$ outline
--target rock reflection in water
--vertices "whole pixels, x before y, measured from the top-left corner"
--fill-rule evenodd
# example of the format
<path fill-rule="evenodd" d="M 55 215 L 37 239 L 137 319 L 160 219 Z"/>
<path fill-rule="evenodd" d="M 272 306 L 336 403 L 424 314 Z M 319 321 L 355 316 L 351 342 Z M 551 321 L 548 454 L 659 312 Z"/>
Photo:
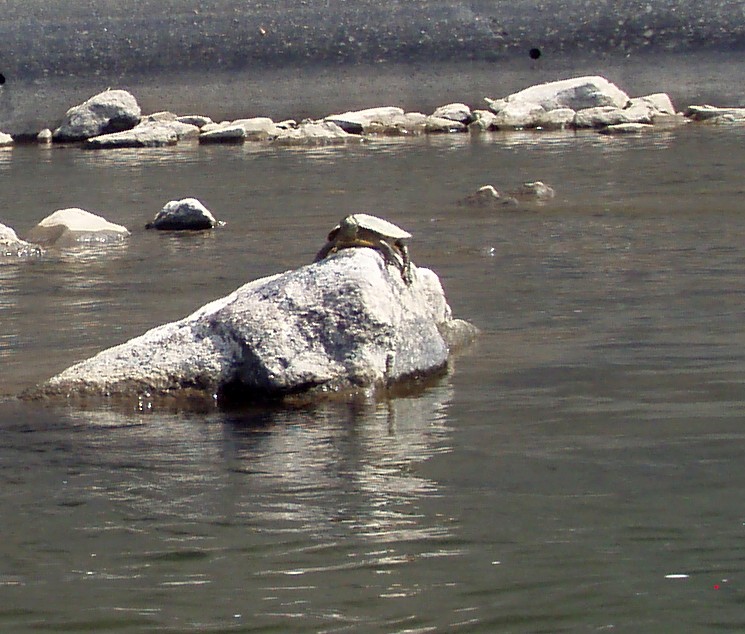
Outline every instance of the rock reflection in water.
<path fill-rule="evenodd" d="M 64 606 L 75 597 L 82 623 L 144 619 L 149 625 L 171 628 L 228 622 L 237 613 L 267 625 L 298 611 L 315 624 L 415 618 L 411 606 L 395 606 L 388 617 L 370 611 L 381 595 L 404 592 L 412 577 L 406 567 L 430 567 L 435 559 L 458 557 L 446 518 L 426 511 L 425 499 L 438 494 L 438 484 L 419 473 L 419 466 L 434 454 L 449 451 L 449 431 L 444 420 L 452 392 L 445 381 L 422 394 L 377 404 L 333 405 L 298 411 L 255 411 L 203 418 L 70 412 L 60 421 L 32 431 L 27 427 L 5 431 L 17 435 L 26 432 L 28 441 L 1 447 L 3 465 L 25 462 L 30 472 L 15 475 L 0 467 L 4 491 L 0 496 L 6 519 L 3 549 L 14 561 L 4 582 L 14 584 L 16 606 L 27 615 L 14 622 L 41 618 L 37 601 L 52 583 L 60 592 L 44 604 L 54 621 L 69 619 Z M 420 571 L 412 576 L 421 584 L 428 576 Z M 38 513 L 43 522 L 29 524 L 31 515 Z M 330 601 L 327 589 L 336 588 L 338 596 Z M 41 549 L 48 553 L 43 562 L 35 554 Z M 48 452 L 58 457 L 49 466 Z M 52 468 L 34 473 L 44 463 Z"/>

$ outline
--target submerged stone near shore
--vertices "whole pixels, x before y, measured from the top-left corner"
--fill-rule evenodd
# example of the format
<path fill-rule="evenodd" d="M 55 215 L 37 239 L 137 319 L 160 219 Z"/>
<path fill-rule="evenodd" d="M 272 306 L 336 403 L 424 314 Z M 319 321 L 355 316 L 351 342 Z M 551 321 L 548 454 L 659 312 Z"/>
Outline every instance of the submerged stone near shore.
<path fill-rule="evenodd" d="M 54 142 L 74 142 L 105 134 L 124 131 L 132 128 L 140 122 L 141 110 L 134 96 L 124 90 L 108 90 L 92 97 L 82 104 L 69 109 L 65 115 L 61 124 L 53 133 Z"/>
<path fill-rule="evenodd" d="M 156 215 L 153 221 L 146 225 L 146 229 L 166 230 L 170 231 L 179 230 L 200 230 L 211 229 L 221 224 L 216 219 L 212 213 L 198 200 L 194 198 L 169 201 Z"/>
<path fill-rule="evenodd" d="M 8 258 L 14 259 L 39 256 L 43 254 L 43 249 L 38 245 L 30 243 L 19 238 L 13 229 L 5 225 L 0 223 L 0 262 Z"/>
<path fill-rule="evenodd" d="M 409 378 L 424 376 L 444 369 L 452 350 L 476 337 L 476 328 L 453 317 L 436 274 L 426 268 L 415 268 L 413 284 L 407 286 L 396 269 L 386 265 L 380 253 L 368 248 L 351 248 L 311 265 L 248 283 L 227 296 L 211 302 L 184 319 L 161 326 L 73 366 L 23 395 L 27 398 L 60 397 L 116 397 L 133 400 L 161 396 L 199 396 L 224 402 L 303 395 L 308 398 L 322 398 L 324 394 L 386 387 Z"/>
<path fill-rule="evenodd" d="M 100 216 L 78 208 L 68 208 L 56 211 L 44 219 L 28 232 L 26 238 L 31 242 L 47 246 L 78 246 L 82 244 L 103 244 L 119 242 L 131 235 L 126 227 L 112 223 Z"/>

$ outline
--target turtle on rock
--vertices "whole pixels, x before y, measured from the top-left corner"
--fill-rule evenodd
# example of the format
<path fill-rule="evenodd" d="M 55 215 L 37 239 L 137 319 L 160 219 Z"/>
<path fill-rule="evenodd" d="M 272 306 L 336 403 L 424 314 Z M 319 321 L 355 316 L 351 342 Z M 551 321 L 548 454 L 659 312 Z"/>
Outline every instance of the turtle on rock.
<path fill-rule="evenodd" d="M 345 217 L 331 231 L 328 235 L 328 241 L 316 256 L 314 262 L 317 262 L 342 249 L 354 247 L 366 247 L 375 249 L 381 252 L 387 264 L 392 264 L 400 270 L 402 277 L 406 284 L 412 284 L 411 264 L 407 244 L 412 235 L 399 227 L 383 219 L 365 213 L 357 213 Z"/>

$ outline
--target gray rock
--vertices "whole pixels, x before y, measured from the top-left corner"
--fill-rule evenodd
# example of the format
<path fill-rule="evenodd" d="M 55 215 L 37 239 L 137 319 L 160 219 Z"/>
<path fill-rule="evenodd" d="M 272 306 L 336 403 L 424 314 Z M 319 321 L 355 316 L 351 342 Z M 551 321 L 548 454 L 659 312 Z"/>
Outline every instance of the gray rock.
<path fill-rule="evenodd" d="M 462 103 L 452 103 L 438 107 L 432 114 L 433 117 L 448 119 L 462 123 L 466 126 L 474 120 L 474 116 L 470 107 Z"/>
<path fill-rule="evenodd" d="M 546 113 L 543 107 L 535 103 L 515 101 L 505 104 L 495 115 L 495 121 L 494 125 L 501 130 L 510 130 L 530 128 L 536 127 L 538 119 Z"/>
<path fill-rule="evenodd" d="M 149 122 L 173 122 L 177 121 L 178 117 L 175 113 L 168 111 L 160 111 L 145 116 L 141 116 L 140 123 Z"/>
<path fill-rule="evenodd" d="M 208 124 L 202 128 L 199 137 L 199 144 L 208 144 L 227 143 L 240 144 L 245 142 L 247 136 L 245 128 L 241 124 L 233 125 L 218 125 Z"/>
<path fill-rule="evenodd" d="M 525 201 L 544 202 L 555 197 L 555 192 L 552 187 L 540 181 L 524 182 L 520 187 L 510 192 L 511 196 L 520 201 Z"/>
<path fill-rule="evenodd" d="M 279 134 L 280 129 L 271 118 L 265 117 L 253 117 L 255 118 L 240 119 L 232 122 L 231 126 L 242 126 L 246 134 L 246 139 L 255 141 L 268 140 L 275 137 Z"/>
<path fill-rule="evenodd" d="M 373 125 L 377 127 L 392 125 L 390 122 L 404 116 L 404 111 L 402 108 L 389 106 L 371 108 L 355 111 L 350 111 L 340 114 L 331 115 L 324 118 L 324 121 L 334 123 L 345 131 L 351 134 L 361 134 L 366 133 L 366 129 Z"/>
<path fill-rule="evenodd" d="M 43 249 L 39 246 L 19 239 L 15 231 L 11 228 L 3 224 L 0 224 L 0 262 L 6 261 L 6 259 L 11 258 L 15 259 L 20 258 L 39 256 L 43 255 Z"/>
<path fill-rule="evenodd" d="M 78 208 L 67 208 L 56 211 L 45 218 L 33 228 L 29 232 L 26 237 L 28 241 L 46 246 L 67 247 L 89 244 L 101 245 L 120 242 L 129 236 L 130 232 L 123 226 L 112 223 L 100 216 Z"/>
<path fill-rule="evenodd" d="M 572 108 L 558 108 L 548 111 L 538 112 L 534 117 L 533 123 L 534 127 L 546 130 L 560 130 L 573 127 L 576 113 Z"/>
<path fill-rule="evenodd" d="M 213 301 L 182 320 L 166 324 L 71 367 L 24 395 L 28 398 L 55 397 L 117 397 L 135 402 L 138 397 L 201 395 L 209 402 L 234 399 L 281 398 L 301 394 L 306 398 L 323 398 L 341 391 L 369 391 L 440 371 L 446 366 L 452 349 L 474 338 L 477 329 L 465 322 L 453 318 L 437 276 L 429 269 L 415 268 L 413 285 L 406 285 L 396 269 L 386 265 L 379 252 L 364 248 L 350 248 L 314 264 L 246 284 L 224 298 Z"/>
<path fill-rule="evenodd" d="M 108 90 L 91 98 L 82 104 L 69 109 L 65 115 L 61 124 L 54 132 L 54 140 L 60 142 L 69 142 L 80 141 L 96 136 L 130 129 L 139 123 L 141 114 L 140 108 L 135 98 L 129 92 L 122 90 Z"/>
<path fill-rule="evenodd" d="M 53 138 L 53 134 L 51 130 L 46 128 L 42 130 L 37 134 L 37 142 L 40 144 L 48 144 L 52 143 Z"/>
<path fill-rule="evenodd" d="M 417 135 L 424 132 L 427 125 L 428 117 L 421 113 L 413 112 L 409 112 L 384 119 L 372 121 L 364 127 L 364 134 L 374 136 L 404 136 Z"/>
<path fill-rule="evenodd" d="M 212 119 L 210 117 L 201 115 L 185 115 L 176 118 L 178 122 L 196 126 L 201 129 L 206 125 L 213 123 Z"/>
<path fill-rule="evenodd" d="M 197 136 L 199 128 L 178 123 L 174 121 L 146 121 L 129 130 L 97 136 L 89 139 L 83 144 L 86 149 L 104 149 L 150 147 L 157 147 L 175 145 L 182 136 Z"/>
<path fill-rule="evenodd" d="M 4 147 L 13 145 L 14 144 L 14 140 L 12 136 L 8 134 L 1 132 L 0 133 L 0 147 Z"/>
<path fill-rule="evenodd" d="M 745 108 L 737 107 L 718 107 L 707 105 L 690 105 L 685 112 L 685 116 L 694 121 L 719 123 L 730 122 L 740 122 L 745 121 Z"/>
<path fill-rule="evenodd" d="M 467 196 L 457 203 L 461 206 L 476 208 L 494 209 L 507 206 L 516 206 L 517 200 L 513 197 L 504 197 L 491 185 L 486 185 L 481 187 L 475 192 Z"/>
<path fill-rule="evenodd" d="M 221 224 L 215 218 L 211 212 L 198 200 L 194 198 L 169 201 L 156 215 L 153 221 L 146 225 L 146 229 L 166 230 L 170 231 L 177 230 L 200 230 L 211 229 Z"/>
<path fill-rule="evenodd" d="M 280 129 L 278 134 L 272 142 L 278 145 L 312 145 L 341 144 L 351 142 L 360 142 L 361 136 L 345 132 L 340 126 L 330 121 L 325 120 L 320 122 L 312 121 L 304 121 L 296 128 Z"/>
<path fill-rule="evenodd" d="M 474 118 L 472 122 L 468 124 L 468 129 L 473 132 L 486 131 L 496 129 L 496 115 L 492 112 L 488 110 L 473 110 L 472 113 Z"/>
<path fill-rule="evenodd" d="M 623 108 L 630 102 L 627 94 L 605 78 L 598 76 L 585 76 L 541 84 L 524 89 L 507 97 L 508 102 L 517 102 L 537 104 L 547 111 L 559 108 L 570 108 L 576 111 L 588 108 L 611 106 L 617 108 Z"/>
<path fill-rule="evenodd" d="M 664 93 L 657 93 L 646 96 L 633 98 L 630 101 L 632 106 L 641 103 L 647 105 L 651 108 L 655 115 L 659 114 L 666 115 L 676 115 L 676 110 L 668 94 Z"/>
<path fill-rule="evenodd" d="M 632 123 L 643 123 L 648 124 L 652 123 L 652 110 L 647 104 L 639 103 L 632 107 L 621 109 L 612 106 L 589 108 L 577 111 L 574 121 L 575 128 L 600 128 L 613 125 Z"/>
<path fill-rule="evenodd" d="M 458 121 L 447 118 L 438 117 L 431 115 L 425 118 L 424 129 L 425 133 L 440 133 L 463 132 L 467 131 L 467 126 L 465 124 Z"/>
<path fill-rule="evenodd" d="M 638 134 L 652 130 L 656 127 L 650 124 L 638 123 L 622 123 L 608 126 L 597 131 L 600 133 L 607 135 L 615 135 Z"/>

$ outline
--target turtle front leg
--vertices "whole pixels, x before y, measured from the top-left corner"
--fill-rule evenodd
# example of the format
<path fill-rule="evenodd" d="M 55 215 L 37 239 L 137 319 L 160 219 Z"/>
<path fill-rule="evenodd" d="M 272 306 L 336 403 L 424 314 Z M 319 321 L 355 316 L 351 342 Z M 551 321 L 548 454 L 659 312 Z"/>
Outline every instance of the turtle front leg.
<path fill-rule="evenodd" d="M 335 249 L 336 245 L 336 241 L 328 241 L 321 250 L 317 253 L 315 257 L 314 262 L 318 262 L 324 259 Z"/>

